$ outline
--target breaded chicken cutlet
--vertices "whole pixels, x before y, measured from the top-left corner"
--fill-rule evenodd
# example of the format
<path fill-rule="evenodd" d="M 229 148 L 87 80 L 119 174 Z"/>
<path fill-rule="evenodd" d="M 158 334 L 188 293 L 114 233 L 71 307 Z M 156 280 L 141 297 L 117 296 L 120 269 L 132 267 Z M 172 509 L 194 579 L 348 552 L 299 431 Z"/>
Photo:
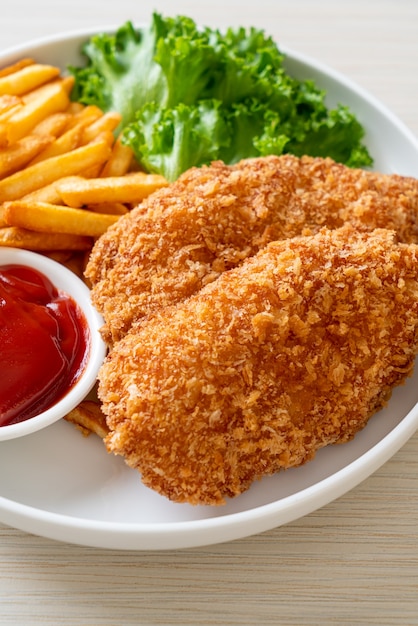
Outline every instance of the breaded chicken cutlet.
<path fill-rule="evenodd" d="M 194 168 L 184 173 L 175 183 L 153 194 L 130 213 L 122 218 L 96 243 L 85 274 L 91 282 L 93 303 L 105 319 L 104 335 L 109 344 L 121 338 L 135 321 L 166 306 L 185 299 L 216 278 L 224 271 L 237 266 L 269 242 L 317 231 L 322 227 L 337 228 L 348 222 L 362 230 L 381 228 L 394 229 L 403 242 L 418 242 L 418 180 L 394 175 L 384 175 L 346 167 L 329 159 L 285 155 L 245 160 L 231 167 L 217 162 L 208 167 Z"/>
<path fill-rule="evenodd" d="M 115 344 L 99 374 L 99 394 L 110 432 L 105 441 L 110 452 L 123 456 L 128 464 L 139 471 L 145 484 L 176 502 L 216 505 L 245 491 L 257 478 L 306 463 L 322 446 L 349 441 L 386 402 L 394 386 L 401 384 L 412 370 L 418 342 L 418 245 L 397 243 L 395 234 L 384 229 L 362 234 L 348 226 L 337 230 L 323 229 L 315 235 L 274 242 L 235 269 L 230 270 L 183 302 L 169 307 L 133 326 L 123 339 Z"/>

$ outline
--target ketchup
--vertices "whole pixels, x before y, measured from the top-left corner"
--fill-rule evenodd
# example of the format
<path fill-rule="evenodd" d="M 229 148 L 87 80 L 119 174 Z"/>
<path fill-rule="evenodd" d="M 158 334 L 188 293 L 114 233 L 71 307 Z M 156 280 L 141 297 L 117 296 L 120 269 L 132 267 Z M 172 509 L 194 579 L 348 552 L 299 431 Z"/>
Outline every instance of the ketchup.
<path fill-rule="evenodd" d="M 26 420 L 49 408 L 59 400 L 71 389 L 83 370 L 89 350 L 89 331 L 83 314 L 71 297 L 56 288 L 43 273 L 26 266 L 9 264 L 0 267 L 0 426 L 12 424 Z"/>

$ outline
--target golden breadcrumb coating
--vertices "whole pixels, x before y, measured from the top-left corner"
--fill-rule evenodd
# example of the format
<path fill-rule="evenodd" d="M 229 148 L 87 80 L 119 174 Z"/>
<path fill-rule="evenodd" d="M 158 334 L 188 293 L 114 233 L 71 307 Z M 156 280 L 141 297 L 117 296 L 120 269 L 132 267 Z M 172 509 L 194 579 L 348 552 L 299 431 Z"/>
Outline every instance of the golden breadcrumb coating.
<path fill-rule="evenodd" d="M 129 214 L 123 217 L 96 243 L 85 274 L 93 285 L 92 295 L 94 304 L 105 318 L 104 336 L 109 343 L 121 338 L 134 321 L 187 297 L 218 277 L 224 271 L 234 267 L 272 241 L 318 231 L 321 227 L 336 228 L 348 222 L 363 230 L 378 228 L 394 229 L 403 242 L 418 242 L 418 181 L 412 178 L 384 175 L 346 167 L 329 159 L 285 155 L 245 160 L 231 167 L 217 161 L 208 167 L 194 168 L 186 172 L 172 185 L 153 194 Z"/>
<path fill-rule="evenodd" d="M 395 234 L 386 230 L 360 233 L 348 226 L 337 230 L 323 229 L 315 235 L 274 242 L 236 268 L 226 272 L 195 295 L 138 323 L 114 346 L 100 372 L 99 394 L 110 432 L 106 440 L 109 451 L 124 456 L 128 465 L 139 470 L 145 484 L 175 501 L 196 504 L 220 504 L 247 489 L 255 479 L 311 460 L 321 446 L 349 441 L 386 402 L 394 386 L 402 383 L 412 370 L 418 342 L 418 245 L 397 243 Z"/>

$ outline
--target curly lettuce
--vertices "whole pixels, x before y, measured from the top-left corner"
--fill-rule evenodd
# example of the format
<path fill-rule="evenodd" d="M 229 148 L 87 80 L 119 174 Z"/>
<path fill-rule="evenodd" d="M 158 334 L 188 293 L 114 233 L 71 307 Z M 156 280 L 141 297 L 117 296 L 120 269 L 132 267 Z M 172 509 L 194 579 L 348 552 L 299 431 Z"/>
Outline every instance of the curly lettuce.
<path fill-rule="evenodd" d="M 155 12 L 148 27 L 136 28 L 129 21 L 112 34 L 103 33 L 94 36 L 82 46 L 87 63 L 82 67 L 70 67 L 76 83 L 71 97 L 85 104 L 94 104 L 106 111 L 118 111 L 123 118 L 118 131 L 122 132 L 123 142 L 131 147 L 139 164 L 147 171 L 161 174 L 171 181 L 191 166 L 198 166 L 220 159 L 229 164 L 248 157 L 288 153 L 298 155 L 327 156 L 353 167 L 364 167 L 372 164 L 372 159 L 364 143 L 364 129 L 351 111 L 343 104 L 329 110 L 325 104 L 325 94 L 311 81 L 299 81 L 284 71 L 284 56 L 272 39 L 259 29 L 230 28 L 224 32 L 210 28 L 199 28 L 192 19 L 183 16 L 165 18 Z"/>

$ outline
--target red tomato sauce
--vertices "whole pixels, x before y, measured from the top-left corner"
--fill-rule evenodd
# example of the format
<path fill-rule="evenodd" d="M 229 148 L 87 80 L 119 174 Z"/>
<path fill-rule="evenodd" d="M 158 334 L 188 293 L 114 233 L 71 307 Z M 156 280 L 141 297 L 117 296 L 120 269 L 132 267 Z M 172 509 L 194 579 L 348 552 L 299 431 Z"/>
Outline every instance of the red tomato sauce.
<path fill-rule="evenodd" d="M 0 267 L 0 426 L 12 424 L 26 420 L 51 407 L 69 391 L 82 373 L 89 351 L 90 340 L 87 324 L 83 314 L 71 297 L 60 291 L 39 271 L 20 265 L 5 265 Z"/>

